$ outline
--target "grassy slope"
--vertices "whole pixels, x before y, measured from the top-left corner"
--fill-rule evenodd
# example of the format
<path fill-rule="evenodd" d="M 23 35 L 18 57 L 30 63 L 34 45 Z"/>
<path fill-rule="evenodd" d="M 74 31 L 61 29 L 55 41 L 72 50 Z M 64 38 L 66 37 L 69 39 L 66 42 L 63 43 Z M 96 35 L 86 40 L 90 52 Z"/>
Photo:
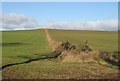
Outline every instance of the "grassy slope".
<path fill-rule="evenodd" d="M 42 54 L 42 55 L 47 53 L 51 51 L 50 47 L 49 47 L 47 42 L 46 37 L 44 30 L 34 30 L 32 31 L 10 31 L 2 32 L 3 36 L 3 50 L 2 48 L 3 54 L 3 65 L 6 64 L 17 62 L 19 62 L 23 61 L 27 59 L 35 58 Z"/>
<path fill-rule="evenodd" d="M 78 46 L 85 43 L 86 40 L 88 40 L 88 44 L 95 50 L 109 52 L 117 51 L 118 47 L 118 34 L 117 32 L 107 31 L 83 31 L 85 30 L 81 31 L 83 30 L 79 31 L 74 31 L 70 30 L 72 31 L 68 30 L 70 31 L 65 30 L 67 31 L 63 30 L 49 30 L 50 34 L 54 40 L 55 39 L 57 41 L 68 41 L 73 44 L 77 46 Z"/>
<path fill-rule="evenodd" d="M 30 63 L 26 64 L 17 65 L 6 68 L 3 71 L 3 78 L 26 79 L 51 79 L 72 78 L 70 79 L 77 78 L 116 78 L 118 70 L 116 68 L 112 68 L 104 66 L 98 65 L 100 64 L 88 63 L 64 63 L 58 62 L 55 60 L 51 60 L 47 59 L 49 60 L 44 60 L 34 61 Z M 5 64 L 22 61 L 25 60 L 35 57 L 40 57 L 39 55 L 43 54 L 45 54 L 51 51 L 51 50 L 48 45 L 45 34 L 46 33 L 42 30 L 36 30 L 32 31 L 20 31 L 12 32 L 3 32 L 3 43 L 7 44 L 3 46 L 3 63 Z M 76 43 L 77 40 L 73 40 L 79 38 L 73 37 L 74 36 L 79 36 L 78 33 L 74 35 L 74 31 L 72 36 L 70 34 L 72 34 L 70 30 L 68 37 L 66 33 L 68 33 L 67 31 L 65 32 L 60 33 L 60 31 L 52 31 L 52 34 L 50 30 L 50 34 L 53 36 L 55 36 L 54 39 L 59 39 L 58 41 L 69 39 L 70 42 Z M 11 44 L 9 45 L 6 43 L 23 43 L 21 44 L 13 45 Z M 38 55 L 35 54 L 40 54 Z M 27 58 L 23 58 L 24 57 L 25 57 Z M 20 56 L 22 57 L 19 57 Z"/>

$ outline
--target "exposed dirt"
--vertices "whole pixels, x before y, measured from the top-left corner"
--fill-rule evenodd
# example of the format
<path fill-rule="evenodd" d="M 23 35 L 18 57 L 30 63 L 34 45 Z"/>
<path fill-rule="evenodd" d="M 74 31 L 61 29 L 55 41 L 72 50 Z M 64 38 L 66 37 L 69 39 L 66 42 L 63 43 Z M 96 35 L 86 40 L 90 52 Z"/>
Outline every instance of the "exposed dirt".
<path fill-rule="evenodd" d="M 58 66 L 58 64 L 54 62 L 54 64 L 51 60 L 50 64 L 49 68 L 50 66 L 51 68 L 43 70 L 43 69 L 40 68 L 43 66 L 45 67 L 49 65 L 49 63 L 44 63 L 47 65 L 42 64 L 44 65 L 41 65 L 42 61 L 41 63 L 39 62 L 41 66 L 39 66 L 39 69 L 35 71 L 36 70 L 30 71 L 29 69 L 29 72 L 25 70 L 21 67 L 17 67 L 15 66 L 11 68 L 7 68 L 3 70 L 3 78 L 6 79 L 22 79 L 27 77 L 34 79 L 57 79 L 55 78 L 60 79 L 118 79 L 118 74 L 117 70 L 111 69 L 113 68 L 108 68 L 104 66 L 102 66 L 98 64 L 91 63 L 71 64 L 59 64 Z M 54 65 L 56 66 L 53 66 Z M 26 68 L 27 70 L 27 67 Z"/>
<path fill-rule="evenodd" d="M 49 34 L 47 29 L 45 30 L 47 39 L 50 46 L 51 48 L 52 46 L 52 50 L 55 51 L 56 47 L 57 49 L 58 47 L 61 43 L 62 42 L 57 42 L 53 40 L 52 39 Z"/>

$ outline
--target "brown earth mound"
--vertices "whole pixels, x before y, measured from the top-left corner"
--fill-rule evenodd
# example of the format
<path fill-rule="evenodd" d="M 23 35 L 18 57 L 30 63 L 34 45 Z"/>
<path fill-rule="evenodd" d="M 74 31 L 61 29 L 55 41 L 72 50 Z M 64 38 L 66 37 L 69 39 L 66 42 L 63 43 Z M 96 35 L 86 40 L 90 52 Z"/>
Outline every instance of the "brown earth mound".
<path fill-rule="evenodd" d="M 64 62 L 80 62 L 80 61 L 84 62 L 82 61 L 87 62 L 95 62 L 95 58 L 97 57 L 97 54 L 93 52 L 91 48 L 87 45 L 87 40 L 86 42 L 81 48 L 77 48 L 77 47 L 73 45 L 68 42 L 62 42 L 58 44 L 56 49 L 55 50 L 56 55 L 55 53 L 55 55 L 56 57 Z"/>
<path fill-rule="evenodd" d="M 101 53 L 97 51 L 93 51 L 89 46 L 87 43 L 88 42 L 87 40 L 83 46 L 80 47 L 82 48 L 77 48 L 77 47 L 68 42 L 63 42 L 57 43 L 54 53 L 54 57 L 62 61 L 63 62 L 99 62 L 99 63 L 103 65 L 104 64 L 106 65 L 108 63 L 115 64 L 113 65 L 118 65 L 118 60 L 119 60 L 117 55 L 119 54 L 110 54 L 104 53 L 106 54 L 102 53 Z M 99 60 L 99 61 L 97 60 L 101 58 L 102 59 L 104 60 Z"/>

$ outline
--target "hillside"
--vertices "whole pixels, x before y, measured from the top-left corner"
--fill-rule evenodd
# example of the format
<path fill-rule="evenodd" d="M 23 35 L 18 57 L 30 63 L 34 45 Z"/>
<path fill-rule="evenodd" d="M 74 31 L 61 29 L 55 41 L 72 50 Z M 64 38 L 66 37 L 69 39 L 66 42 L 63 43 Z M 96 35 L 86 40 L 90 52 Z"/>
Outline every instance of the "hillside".
<path fill-rule="evenodd" d="M 104 78 L 111 79 L 115 78 L 114 79 L 118 78 L 118 67 L 111 64 L 112 65 L 108 66 L 101 65 L 97 63 L 93 63 L 75 62 L 61 62 L 61 61 L 57 59 L 49 58 L 45 57 L 45 55 L 49 55 L 52 53 L 52 49 L 48 42 L 48 40 L 46 36 L 45 30 L 41 29 L 37 30 L 33 30 L 15 31 L 6 31 L 2 32 L 3 34 L 2 51 L 3 51 L 2 55 L 2 59 L 4 68 L 2 71 L 3 80 L 4 79 L 50 79 L 106 79 Z M 110 32 L 90 31 L 72 31 L 54 30 L 48 30 L 48 34 L 49 33 L 53 40 L 58 41 L 67 41 L 76 45 L 82 44 L 83 43 L 87 40 L 90 42 L 88 42 L 92 48 L 97 49 L 101 51 L 111 52 L 117 50 L 117 32 Z"/>

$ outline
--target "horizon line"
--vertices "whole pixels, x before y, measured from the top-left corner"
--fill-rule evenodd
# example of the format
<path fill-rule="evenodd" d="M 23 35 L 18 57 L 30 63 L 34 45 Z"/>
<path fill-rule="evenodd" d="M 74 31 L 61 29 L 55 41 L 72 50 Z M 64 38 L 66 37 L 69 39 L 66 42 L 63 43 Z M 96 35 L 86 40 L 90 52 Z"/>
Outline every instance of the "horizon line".
<path fill-rule="evenodd" d="M 93 30 L 87 29 L 89 30 L 85 29 L 65 29 L 53 28 L 47 28 L 48 30 L 50 29 L 51 30 L 71 30 L 75 31 L 73 30 L 80 31 L 80 30 L 87 31 L 120 31 L 119 29 L 117 30 L 99 30 L 95 29 L 97 30 Z M 0 31 L 20 31 L 33 30 L 46 29 L 46 28 L 33 28 L 35 29 L 0 29 Z"/>

